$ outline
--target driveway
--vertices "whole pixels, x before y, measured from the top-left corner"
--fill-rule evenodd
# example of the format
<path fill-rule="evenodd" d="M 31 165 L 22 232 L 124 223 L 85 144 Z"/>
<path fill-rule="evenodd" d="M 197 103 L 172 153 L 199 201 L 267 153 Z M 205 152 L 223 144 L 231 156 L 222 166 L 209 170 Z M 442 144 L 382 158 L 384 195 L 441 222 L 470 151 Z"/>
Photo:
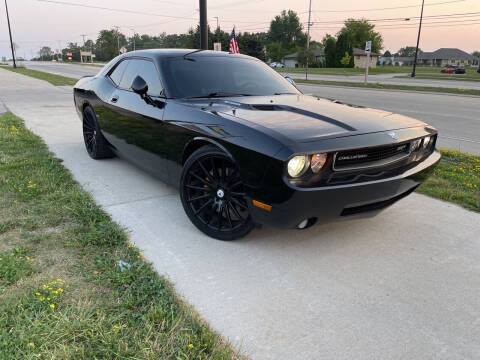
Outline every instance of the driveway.
<path fill-rule="evenodd" d="M 184 214 L 176 191 L 122 160 L 93 161 L 89 159 L 82 145 L 81 125 L 72 106 L 71 89 L 54 87 L 44 82 L 0 69 L 0 98 L 10 110 L 25 120 L 27 127 L 39 134 L 79 181 L 115 220 L 130 230 L 130 236 L 159 273 L 169 277 L 185 300 L 192 304 L 209 324 L 240 348 L 243 353 L 257 359 L 475 359 L 480 357 L 480 226 L 480 215 L 415 193 L 391 207 L 374 219 L 344 222 L 315 227 L 302 231 L 279 231 L 268 228 L 257 230 L 241 241 L 223 242 L 208 238 L 196 230 Z"/>

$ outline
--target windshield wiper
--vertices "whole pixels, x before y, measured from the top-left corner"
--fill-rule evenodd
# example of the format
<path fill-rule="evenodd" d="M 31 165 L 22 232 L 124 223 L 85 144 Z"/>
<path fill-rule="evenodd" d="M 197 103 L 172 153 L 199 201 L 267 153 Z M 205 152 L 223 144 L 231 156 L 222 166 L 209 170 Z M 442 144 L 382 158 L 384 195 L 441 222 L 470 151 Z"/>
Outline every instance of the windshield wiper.
<path fill-rule="evenodd" d="M 247 96 L 253 96 L 250 94 L 235 93 L 217 92 L 213 92 L 206 95 L 194 96 L 188 97 L 189 99 L 200 98 L 215 98 L 228 97 Z"/>
<path fill-rule="evenodd" d="M 286 92 L 276 92 L 278 93 L 274 93 L 274 95 L 296 95 L 296 93 Z"/>

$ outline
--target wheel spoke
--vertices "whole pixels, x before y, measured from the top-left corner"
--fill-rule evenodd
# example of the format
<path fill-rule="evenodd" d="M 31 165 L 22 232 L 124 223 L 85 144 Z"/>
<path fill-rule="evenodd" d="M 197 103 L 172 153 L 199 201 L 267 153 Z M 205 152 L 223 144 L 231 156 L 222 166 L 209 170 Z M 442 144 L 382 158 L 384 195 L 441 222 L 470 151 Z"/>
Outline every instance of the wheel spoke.
<path fill-rule="evenodd" d="M 242 218 L 242 217 L 238 211 L 235 207 L 231 202 L 228 202 L 228 205 L 231 207 L 235 214 L 241 222 Z"/>
<path fill-rule="evenodd" d="M 230 210 L 228 206 L 229 203 L 227 201 L 227 205 L 225 206 L 225 210 L 227 217 L 228 222 L 231 230 L 232 229 L 233 229 L 232 221 L 230 213 Z"/>
<path fill-rule="evenodd" d="M 209 192 L 211 191 L 209 187 L 208 188 L 197 186 L 186 184 L 188 185 L 185 185 L 187 188 L 200 191 Z"/>
<path fill-rule="evenodd" d="M 188 199 L 187 202 L 192 202 L 207 198 L 211 197 L 211 195 L 209 194 L 205 194 L 207 195 L 202 195 L 197 197 Z"/>
<path fill-rule="evenodd" d="M 203 204 L 200 208 L 196 210 L 194 214 L 196 215 L 201 214 L 199 213 L 207 207 L 207 205 L 208 205 L 213 202 L 213 199 L 211 199 L 209 200 Z"/>
<path fill-rule="evenodd" d="M 236 181 L 234 184 L 230 185 L 229 185 L 231 189 L 233 189 L 238 186 L 242 184 L 242 181 L 240 180 Z"/>
<path fill-rule="evenodd" d="M 211 186 L 210 182 L 209 182 L 193 172 L 194 171 L 189 171 L 189 174 L 205 184 L 210 187 L 211 187 Z"/>
<path fill-rule="evenodd" d="M 206 169 L 203 164 L 201 160 L 199 160 L 198 163 L 201 168 L 209 180 L 209 182 L 210 180 L 213 184 L 214 180 L 211 175 Z"/>
<path fill-rule="evenodd" d="M 237 205 L 243 209 L 246 210 L 248 209 L 248 207 L 240 202 L 236 199 L 232 197 L 231 200 Z"/>
<path fill-rule="evenodd" d="M 243 192 L 231 192 L 229 193 L 233 196 L 237 196 L 242 197 L 247 195 Z"/>

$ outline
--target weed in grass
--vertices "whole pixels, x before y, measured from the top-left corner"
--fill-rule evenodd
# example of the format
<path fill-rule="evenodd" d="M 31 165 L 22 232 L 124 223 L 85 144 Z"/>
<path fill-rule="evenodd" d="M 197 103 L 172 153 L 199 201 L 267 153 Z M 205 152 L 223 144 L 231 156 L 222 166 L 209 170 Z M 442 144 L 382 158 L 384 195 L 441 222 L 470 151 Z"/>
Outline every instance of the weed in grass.
<path fill-rule="evenodd" d="M 34 270 L 32 264 L 33 258 L 30 250 L 25 247 L 20 246 L 7 251 L 0 253 L 0 289 L 5 286 L 15 283 L 16 281 L 33 273 Z"/>

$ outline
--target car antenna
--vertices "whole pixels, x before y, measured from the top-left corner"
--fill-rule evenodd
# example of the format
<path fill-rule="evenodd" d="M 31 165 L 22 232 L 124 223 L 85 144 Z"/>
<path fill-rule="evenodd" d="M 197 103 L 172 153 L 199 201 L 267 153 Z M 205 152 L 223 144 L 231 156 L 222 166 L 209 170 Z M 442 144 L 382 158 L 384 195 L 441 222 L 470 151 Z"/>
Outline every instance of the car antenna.
<path fill-rule="evenodd" d="M 189 56 L 189 55 L 203 51 L 203 49 L 197 49 L 199 50 L 195 50 L 184 55 L 183 58 L 183 59 L 192 61 L 196 61 L 193 59 L 188 59 L 187 56 Z"/>

